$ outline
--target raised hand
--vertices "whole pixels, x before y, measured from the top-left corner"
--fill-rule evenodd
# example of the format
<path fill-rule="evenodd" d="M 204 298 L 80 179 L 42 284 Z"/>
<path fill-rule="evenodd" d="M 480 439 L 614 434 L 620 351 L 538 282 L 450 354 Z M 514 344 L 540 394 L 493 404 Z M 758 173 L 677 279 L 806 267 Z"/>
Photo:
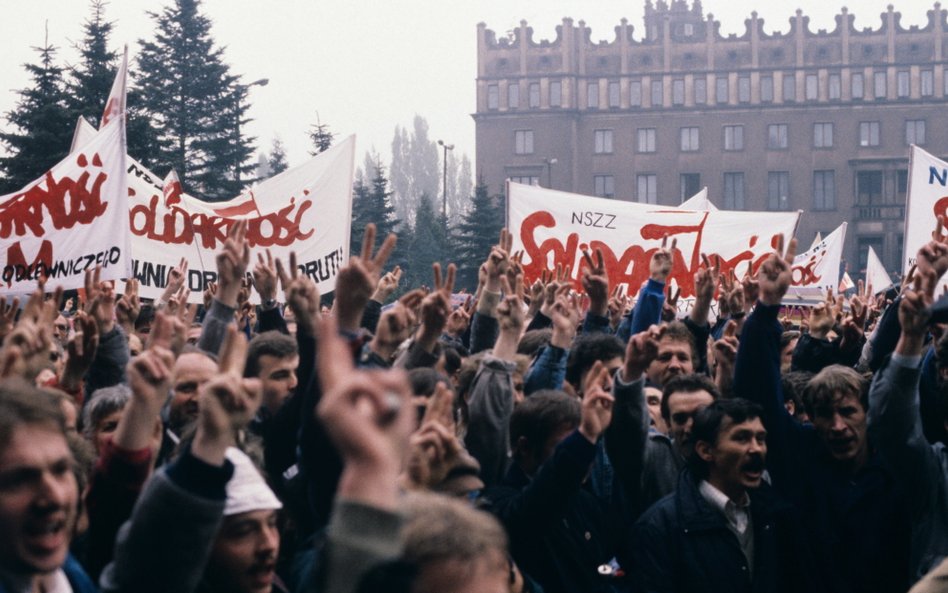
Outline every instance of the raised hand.
<path fill-rule="evenodd" d="M 430 353 L 443 332 L 451 312 L 451 295 L 453 291 L 456 272 L 456 267 L 453 263 L 448 265 L 446 277 L 442 281 L 441 268 L 439 262 L 432 265 L 434 277 L 434 289 L 422 300 L 420 317 L 421 325 L 418 330 L 417 341 L 420 347 Z"/>
<path fill-rule="evenodd" d="M 87 303 L 85 310 L 97 323 L 100 336 L 104 336 L 114 328 L 115 294 L 113 284 L 107 281 L 100 281 L 101 268 L 97 266 L 93 271 L 87 271 L 84 278 Z"/>
<path fill-rule="evenodd" d="M 310 336 L 315 336 L 316 330 L 315 324 L 320 315 L 320 294 L 316 285 L 311 278 L 299 273 L 296 252 L 291 252 L 289 258 L 289 268 L 288 272 L 280 259 L 276 259 L 277 272 L 288 306 L 293 313 L 297 324 L 297 332 L 303 332 Z"/>
<path fill-rule="evenodd" d="M 551 317 L 553 325 L 550 344 L 563 349 L 569 349 L 575 337 L 581 317 L 581 312 L 576 296 L 568 294 L 568 290 L 558 296 L 551 310 Z"/>
<path fill-rule="evenodd" d="M 690 314 L 692 322 L 703 327 L 708 321 L 708 317 L 715 290 L 719 282 L 721 261 L 719 257 L 715 257 L 715 262 L 712 266 L 707 255 L 701 254 L 702 265 L 694 276 L 695 290 L 695 301 Z"/>
<path fill-rule="evenodd" d="M 424 291 L 419 288 L 402 296 L 394 305 L 380 316 L 370 347 L 378 356 L 387 362 L 391 360 L 399 345 L 409 337 L 416 321 L 414 310 L 420 303 L 424 297 Z"/>
<path fill-rule="evenodd" d="M 160 411 L 166 400 L 171 388 L 175 356 L 170 347 L 174 336 L 173 317 L 159 311 L 149 336 L 150 344 L 143 353 L 131 360 L 127 367 L 127 374 L 132 394 L 132 398 L 125 410 L 116 429 L 113 439 L 117 445 L 126 450 L 140 450 L 152 444 L 153 432 L 156 422 L 160 422 Z"/>
<path fill-rule="evenodd" d="M 724 368 L 729 369 L 732 374 L 735 363 L 739 345 L 737 334 L 737 323 L 733 320 L 729 320 L 726 324 L 721 338 L 715 341 L 713 345 L 713 354 L 718 369 Z"/>
<path fill-rule="evenodd" d="M 8 304 L 6 297 L 0 296 L 0 344 L 4 339 L 12 330 L 14 326 L 19 305 L 19 298 L 15 297 Z"/>
<path fill-rule="evenodd" d="M 602 251 L 597 248 L 595 262 L 588 251 L 583 251 L 583 258 L 585 265 L 582 276 L 582 286 L 590 301 L 589 312 L 601 316 L 606 316 L 608 312 L 609 288 L 609 281 L 604 262 Z"/>
<path fill-rule="evenodd" d="M 160 298 L 157 303 L 157 309 L 163 307 L 169 300 L 176 293 L 185 285 L 188 268 L 188 262 L 186 258 L 181 258 L 178 265 L 170 269 L 167 278 L 167 283 Z"/>
<path fill-rule="evenodd" d="M 381 277 L 374 293 L 370 299 L 383 304 L 384 304 L 393 293 L 397 290 L 402 274 L 401 266 L 396 266 L 392 271 L 388 272 Z"/>
<path fill-rule="evenodd" d="M 336 281 L 336 289 L 335 308 L 340 327 L 347 331 L 354 332 L 358 330 L 364 308 L 375 291 L 380 280 L 384 266 L 395 247 L 397 239 L 394 233 L 385 238 L 377 254 L 373 255 L 376 231 L 375 225 L 370 223 L 365 227 L 361 255 L 351 257 L 349 265 L 339 270 Z"/>
<path fill-rule="evenodd" d="M 233 444 L 237 432 L 245 427 L 255 415 L 261 403 L 261 385 L 259 379 L 243 379 L 247 348 L 247 339 L 231 324 L 227 330 L 220 354 L 217 374 L 209 382 L 202 386 L 199 396 L 199 412 L 196 435 L 191 450 L 200 459 L 210 464 L 221 465 L 224 461 L 226 448 Z"/>
<path fill-rule="evenodd" d="M 795 238 L 790 240 L 784 253 L 784 236 L 779 235 L 776 252 L 767 257 L 758 269 L 757 280 L 759 285 L 760 301 L 767 305 L 779 305 L 791 285 L 792 279 L 792 265 L 796 252 L 797 242 Z"/>
<path fill-rule="evenodd" d="M 67 344 L 66 349 L 68 354 L 62 376 L 60 380 L 60 386 L 71 392 L 79 388 L 83 377 L 92 365 L 96 354 L 99 342 L 98 326 L 95 320 L 80 310 L 76 315 L 74 321 L 75 332 Z"/>
<path fill-rule="evenodd" d="M 622 381 L 629 382 L 639 379 L 646 371 L 658 353 L 658 344 L 664 332 L 664 326 L 653 325 L 646 330 L 631 337 L 627 345 L 622 372 Z"/>
<path fill-rule="evenodd" d="M 498 244 L 493 247 L 484 265 L 486 274 L 485 289 L 494 293 L 501 292 L 500 277 L 506 274 L 510 264 L 510 259 L 509 259 L 513 236 L 505 228 L 501 230 Z"/>
<path fill-rule="evenodd" d="M 340 337 L 334 317 L 323 317 L 318 323 L 318 340 L 317 367 L 323 395 L 315 412 L 343 459 L 345 466 L 337 495 L 387 509 L 395 509 L 398 504 L 398 478 L 414 422 L 414 409 L 411 405 L 411 393 L 405 372 L 398 370 L 364 372 L 355 370 L 348 346 Z"/>
<path fill-rule="evenodd" d="M 663 322 L 669 322 L 673 321 L 677 318 L 678 310 L 678 302 L 681 292 L 681 288 L 676 286 L 673 290 L 670 285 L 666 284 L 665 290 L 666 294 L 666 298 L 662 309 L 661 318 Z"/>
<path fill-rule="evenodd" d="M 629 300 L 624 293 L 624 285 L 617 285 L 613 291 L 608 304 L 608 313 L 610 322 L 610 326 L 614 329 L 619 325 L 628 305 Z"/>
<path fill-rule="evenodd" d="M 663 238 L 661 248 L 655 251 L 650 259 L 649 270 L 651 279 L 660 282 L 665 282 L 670 274 L 673 266 L 673 253 L 677 245 L 677 239 L 672 239 L 671 246 L 667 247 L 668 239 L 667 233 Z"/>
<path fill-rule="evenodd" d="M 590 443 L 596 443 L 611 422 L 614 399 L 611 394 L 611 378 L 608 370 L 601 361 L 597 361 L 588 372 L 583 385 L 582 413 L 579 431 Z"/>
<path fill-rule="evenodd" d="M 836 300 L 831 289 L 829 289 L 824 302 L 817 305 L 810 310 L 808 325 L 810 336 L 816 339 L 825 339 L 829 332 L 836 323 Z"/>
<path fill-rule="evenodd" d="M 944 225 L 945 221 L 943 216 L 938 216 L 935 229 L 932 234 L 932 240 L 924 245 L 917 253 L 916 262 L 919 271 L 932 270 L 937 279 L 941 278 L 948 269 L 948 236 L 944 235 Z"/>
<path fill-rule="evenodd" d="M 250 247 L 246 238 L 247 228 L 247 221 L 241 220 L 235 222 L 228 231 L 227 237 L 220 252 L 216 256 L 219 286 L 216 297 L 221 303 L 231 308 L 236 309 L 238 305 L 239 294 L 246 276 L 246 272 L 250 262 Z"/>
<path fill-rule="evenodd" d="M 937 273 L 933 268 L 920 268 L 914 279 L 913 288 L 904 288 L 899 306 L 898 315 L 902 330 L 902 340 L 908 340 L 917 345 L 919 353 L 926 334 L 931 317 L 930 307 L 934 300 L 934 290 L 938 280 Z"/>
<path fill-rule="evenodd" d="M 211 306 L 213 299 L 217 296 L 218 287 L 217 283 L 213 282 L 208 282 L 206 287 L 203 293 L 203 302 L 205 310 L 208 310 Z"/>
<path fill-rule="evenodd" d="M 141 305 L 139 297 L 139 281 L 135 278 L 128 278 L 125 283 L 124 294 L 116 301 L 115 310 L 116 319 L 119 324 L 125 331 L 129 335 L 134 332 L 134 325 L 141 311 Z"/>
<path fill-rule="evenodd" d="M 749 261 L 747 271 L 741 282 L 743 309 L 741 312 L 746 313 L 755 305 L 759 297 L 760 289 L 758 280 L 753 272 L 753 263 Z M 740 311 L 732 310 L 732 315 Z"/>
<path fill-rule="evenodd" d="M 253 286 L 260 296 L 261 305 L 271 307 L 276 304 L 277 294 L 278 275 L 276 266 L 270 250 L 266 249 L 265 253 L 266 257 L 261 253 L 257 253 L 257 262 L 252 272 Z"/>
<path fill-rule="evenodd" d="M 12 376 L 19 376 L 32 383 L 37 375 L 49 364 L 49 353 L 52 347 L 51 329 L 25 317 L 19 321 L 4 342 L 0 357 L 3 362 L 0 378 L 6 378 Z"/>

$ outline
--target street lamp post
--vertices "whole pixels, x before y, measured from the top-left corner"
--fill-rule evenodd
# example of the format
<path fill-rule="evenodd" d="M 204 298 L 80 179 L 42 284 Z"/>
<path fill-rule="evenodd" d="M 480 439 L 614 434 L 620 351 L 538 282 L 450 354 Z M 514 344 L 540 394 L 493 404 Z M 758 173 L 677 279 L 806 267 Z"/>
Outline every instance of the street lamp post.
<path fill-rule="evenodd" d="M 447 169 L 447 152 L 454 149 L 454 144 L 447 144 L 442 140 L 438 139 L 437 144 L 443 148 L 443 200 L 442 215 L 444 220 L 447 220 L 446 208 L 447 198 L 447 187 L 446 183 Z"/>
<path fill-rule="evenodd" d="M 235 130 L 236 134 L 235 151 L 235 179 L 236 185 L 239 189 L 241 185 L 240 176 L 241 160 L 239 155 L 239 151 L 241 137 L 240 130 L 241 106 L 241 98 L 243 93 L 248 91 L 250 87 L 257 86 L 266 86 L 270 80 L 266 78 L 262 78 L 245 85 L 241 84 L 236 85 L 236 90 L 235 94 L 236 100 L 236 115 Z"/>
<path fill-rule="evenodd" d="M 552 190 L 552 165 L 558 162 L 557 158 L 546 158 L 545 162 L 547 166 L 548 176 L 548 188 Z"/>

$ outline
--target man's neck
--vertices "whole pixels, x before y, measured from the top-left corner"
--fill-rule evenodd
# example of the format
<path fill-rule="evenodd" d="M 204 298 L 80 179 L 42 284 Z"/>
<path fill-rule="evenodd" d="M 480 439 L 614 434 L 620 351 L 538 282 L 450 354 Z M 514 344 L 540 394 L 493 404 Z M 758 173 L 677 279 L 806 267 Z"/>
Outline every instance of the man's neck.
<path fill-rule="evenodd" d="M 739 484 L 728 483 L 709 475 L 707 482 L 716 489 L 728 497 L 728 499 L 736 505 L 741 506 L 747 500 L 748 492 L 745 487 Z"/>

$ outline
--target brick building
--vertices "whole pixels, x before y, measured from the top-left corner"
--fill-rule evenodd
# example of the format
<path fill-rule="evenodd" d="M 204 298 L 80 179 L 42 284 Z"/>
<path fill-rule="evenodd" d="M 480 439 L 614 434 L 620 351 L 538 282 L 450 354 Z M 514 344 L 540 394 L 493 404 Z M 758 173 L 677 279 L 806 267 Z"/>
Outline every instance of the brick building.
<path fill-rule="evenodd" d="M 595 42 L 585 22 L 564 18 L 553 40 L 533 41 L 533 31 L 524 20 L 509 36 L 500 38 L 483 23 L 478 26 L 476 141 L 477 170 L 495 192 L 506 178 L 578 193 L 662 204 L 677 204 L 707 185 L 710 199 L 721 209 L 769 210 L 805 210 L 797 236 L 806 246 L 818 231 L 825 235 L 844 221 L 850 221 L 845 255 L 854 273 L 864 268 L 866 247 L 872 246 L 890 271 L 900 271 L 909 145 L 914 143 L 939 156 L 948 155 L 948 29 L 947 12 L 936 2 L 924 27 L 902 28 L 899 14 L 890 5 L 878 29 L 855 30 L 852 15 L 842 8 L 833 31 L 809 31 L 808 18 L 798 10 L 787 32 L 763 33 L 763 20 L 752 12 L 743 35 L 722 36 L 713 15 L 703 16 L 701 1 L 646 2 L 644 38 L 623 18 L 612 41 Z"/>

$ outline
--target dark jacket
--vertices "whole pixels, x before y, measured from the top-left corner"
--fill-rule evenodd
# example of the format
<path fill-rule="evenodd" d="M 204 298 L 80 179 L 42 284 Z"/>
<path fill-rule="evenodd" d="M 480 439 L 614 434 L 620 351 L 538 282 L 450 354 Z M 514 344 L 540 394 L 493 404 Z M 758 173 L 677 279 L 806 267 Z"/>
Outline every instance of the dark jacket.
<path fill-rule="evenodd" d="M 790 505 L 780 500 L 774 491 L 764 482 L 759 488 L 750 492 L 750 509 L 754 534 L 753 578 L 737 538 L 729 529 L 723 515 L 709 504 L 699 492 L 698 483 L 687 469 L 680 474 L 677 490 L 654 505 L 639 520 L 632 530 L 632 565 L 630 569 L 634 590 L 644 593 L 662 592 L 755 593 L 786 591 L 792 593 L 820 591 L 821 584 L 815 581 L 808 552 L 809 546 Z"/>
<path fill-rule="evenodd" d="M 525 474 L 516 463 L 512 465 L 501 485 L 487 491 L 486 496 L 490 511 L 498 517 L 508 533 L 513 558 L 525 573 L 538 581 L 546 593 L 609 593 L 623 590 L 616 581 L 599 575 L 598 568 L 617 556 L 620 525 L 609 517 L 606 508 L 598 498 L 582 486 L 598 449 L 576 430 L 557 446 L 551 458 L 544 463 L 532 478 Z"/>

